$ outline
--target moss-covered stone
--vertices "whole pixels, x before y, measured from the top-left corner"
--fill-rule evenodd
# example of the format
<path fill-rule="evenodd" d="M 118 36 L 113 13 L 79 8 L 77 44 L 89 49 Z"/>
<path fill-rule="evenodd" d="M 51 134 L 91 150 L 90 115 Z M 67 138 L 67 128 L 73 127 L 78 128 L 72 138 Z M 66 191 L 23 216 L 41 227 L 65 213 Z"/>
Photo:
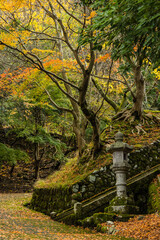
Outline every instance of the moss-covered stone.
<path fill-rule="evenodd" d="M 89 192 L 94 192 L 95 190 L 95 185 L 93 184 L 89 184 L 87 188 L 88 188 Z"/>
<path fill-rule="evenodd" d="M 82 201 L 82 194 L 83 193 L 80 192 L 72 194 L 72 198 L 73 200 Z"/>
<path fill-rule="evenodd" d="M 100 224 L 108 221 L 114 221 L 116 217 L 116 215 L 115 214 L 103 213 L 96 213 L 94 214 L 93 215 L 93 216 L 85 218 L 85 219 L 79 221 L 80 225 L 84 227 L 84 228 L 87 227 L 92 228 L 96 227 Z"/>
<path fill-rule="evenodd" d="M 134 203 L 133 199 L 131 197 L 123 196 L 121 197 L 117 196 L 113 199 L 112 200 L 110 203 L 110 206 L 114 206 L 129 205 L 133 205 Z"/>
<path fill-rule="evenodd" d="M 138 213 L 139 208 L 134 205 L 134 202 L 132 198 L 131 197 L 123 196 L 119 197 L 121 196 L 115 196 L 117 197 L 113 198 L 109 205 L 107 209 L 104 210 L 108 210 L 107 211 L 112 213 L 123 214 L 133 214 Z"/>
<path fill-rule="evenodd" d="M 115 218 L 115 214 L 101 213 L 95 213 L 93 216 L 94 223 L 97 225 L 101 223 L 103 223 L 109 221 L 113 221 Z"/>
<path fill-rule="evenodd" d="M 114 222 L 115 221 L 127 221 L 131 218 L 135 216 L 136 215 L 126 214 L 118 214 L 120 215 L 113 213 L 94 213 L 93 216 L 85 218 L 86 219 L 80 220 L 78 222 L 79 224 L 85 228 L 85 227 L 94 228 L 96 227 L 98 231 L 103 232 L 103 233 L 108 231 L 109 230 L 105 227 L 104 229 L 102 223 L 106 223 L 110 221 Z"/>
<path fill-rule="evenodd" d="M 103 226 L 100 224 L 98 224 L 97 227 L 97 231 L 103 233 L 108 233 L 108 226 Z"/>
<path fill-rule="evenodd" d="M 94 222 L 93 216 L 89 217 L 88 217 L 82 220 L 79 220 L 78 223 L 85 228 L 87 227 L 92 228 L 96 227 L 96 224 Z"/>

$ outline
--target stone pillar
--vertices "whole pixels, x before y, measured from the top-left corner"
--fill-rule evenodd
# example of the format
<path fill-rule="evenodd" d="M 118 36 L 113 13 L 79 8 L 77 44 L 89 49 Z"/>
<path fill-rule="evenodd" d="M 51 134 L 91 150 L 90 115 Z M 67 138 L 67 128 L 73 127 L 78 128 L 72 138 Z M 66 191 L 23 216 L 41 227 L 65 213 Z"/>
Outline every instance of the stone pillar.
<path fill-rule="evenodd" d="M 114 170 L 116 175 L 116 188 L 117 196 L 119 197 L 128 195 L 126 193 L 126 169 L 116 169 L 118 170 Z"/>
<path fill-rule="evenodd" d="M 82 216 L 82 204 L 79 202 L 78 202 L 74 204 L 74 214 L 79 218 L 83 217 Z"/>
<path fill-rule="evenodd" d="M 132 151 L 133 147 L 123 142 L 123 134 L 120 132 L 118 132 L 115 136 L 115 143 L 111 145 L 110 150 L 113 154 L 113 162 L 112 169 L 115 173 L 116 177 L 116 184 L 117 196 L 119 197 L 128 195 L 126 193 L 126 177 L 129 167 L 130 167 L 128 163 L 128 153 Z"/>

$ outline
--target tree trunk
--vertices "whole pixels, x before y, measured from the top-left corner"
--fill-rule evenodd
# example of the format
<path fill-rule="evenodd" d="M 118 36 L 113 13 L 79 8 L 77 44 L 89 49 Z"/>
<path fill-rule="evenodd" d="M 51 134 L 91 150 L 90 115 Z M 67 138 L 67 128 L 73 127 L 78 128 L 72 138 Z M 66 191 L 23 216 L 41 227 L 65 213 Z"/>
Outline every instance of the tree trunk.
<path fill-rule="evenodd" d="M 76 142 L 78 149 L 78 156 L 80 157 L 82 154 L 82 150 L 85 145 L 85 141 L 82 129 L 81 128 L 81 121 L 82 117 L 79 110 L 79 106 L 72 100 L 70 99 L 71 104 L 73 108 L 73 131 L 76 137 Z M 70 87 L 66 84 L 64 84 L 67 91 L 70 95 L 72 94 L 71 91 Z M 66 79 L 65 73 L 64 75 L 63 73 L 63 77 Z"/>
<path fill-rule="evenodd" d="M 9 172 L 11 178 L 13 176 L 13 172 L 15 167 L 14 163 L 11 167 L 10 171 Z"/>
<path fill-rule="evenodd" d="M 75 133 L 76 137 L 77 144 L 78 150 L 78 156 L 80 157 L 82 154 L 83 147 L 85 146 L 85 142 L 84 138 L 83 133 L 80 126 L 79 119 L 76 115 L 76 118 L 74 115 L 73 126 L 73 132 Z"/>
<path fill-rule="evenodd" d="M 35 178 L 36 180 L 39 179 L 40 165 L 40 160 L 36 160 L 38 161 L 35 161 Z"/>
<path fill-rule="evenodd" d="M 35 163 L 35 179 L 37 180 L 39 177 L 40 161 L 39 156 L 39 144 L 37 143 L 35 143 L 34 155 Z"/>
<path fill-rule="evenodd" d="M 143 108 L 144 92 L 145 88 L 143 75 L 142 75 L 141 71 L 141 67 L 140 66 L 136 66 L 138 67 L 135 67 L 134 72 L 135 81 L 136 85 L 136 93 L 134 101 L 133 112 L 133 114 L 137 120 L 141 119 L 142 115 Z"/>
<path fill-rule="evenodd" d="M 83 80 L 80 92 L 79 99 L 79 104 L 83 113 L 87 120 L 91 123 L 93 130 L 93 137 L 94 149 L 94 153 L 95 155 L 99 151 L 101 147 L 100 138 L 100 130 L 99 121 L 97 117 L 96 113 L 95 113 L 90 109 L 88 107 L 86 100 L 86 93 L 87 91 L 90 78 L 90 72 L 87 70 L 86 69 L 83 73 Z"/>
<path fill-rule="evenodd" d="M 81 109 L 83 113 L 88 120 L 91 124 L 93 129 L 93 136 L 94 150 L 94 154 L 95 154 L 99 151 L 101 147 L 100 140 L 100 129 L 99 122 L 95 113 L 91 110 L 87 108 L 87 103 L 85 102 L 80 104 L 81 108 Z"/>
<path fill-rule="evenodd" d="M 85 145 L 85 142 L 83 132 L 81 130 L 81 115 L 80 113 L 78 104 L 76 103 L 71 99 L 70 98 L 70 102 L 72 106 L 73 110 L 73 131 L 76 137 L 76 142 L 78 150 L 78 156 L 79 158 L 82 154 L 82 150 Z M 63 48 L 62 43 L 59 39 L 58 43 L 58 47 L 60 52 L 61 53 L 59 57 L 62 61 L 64 60 L 63 53 Z M 57 20 L 55 20 L 56 32 L 57 30 L 57 35 L 59 38 L 60 39 L 63 34 L 62 30 L 60 31 L 59 32 Z M 68 84 L 64 83 L 64 85 L 68 94 L 72 96 L 72 92 L 70 86 Z M 66 80 L 68 80 L 67 77 L 64 67 L 62 70 L 62 77 Z"/>

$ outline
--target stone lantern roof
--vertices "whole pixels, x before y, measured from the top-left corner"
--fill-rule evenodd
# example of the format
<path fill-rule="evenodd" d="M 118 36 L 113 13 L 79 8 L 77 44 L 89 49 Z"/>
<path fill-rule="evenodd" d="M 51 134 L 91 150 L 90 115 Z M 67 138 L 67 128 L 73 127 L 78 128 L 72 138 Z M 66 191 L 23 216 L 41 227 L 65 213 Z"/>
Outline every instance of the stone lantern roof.
<path fill-rule="evenodd" d="M 116 133 L 115 138 L 115 143 L 112 144 L 109 149 L 106 149 L 111 153 L 112 153 L 116 151 L 122 151 L 126 153 L 128 153 L 132 151 L 133 150 L 133 146 L 129 146 L 128 144 L 123 142 L 123 135 L 124 137 L 123 133 L 121 133 L 120 131 Z"/>

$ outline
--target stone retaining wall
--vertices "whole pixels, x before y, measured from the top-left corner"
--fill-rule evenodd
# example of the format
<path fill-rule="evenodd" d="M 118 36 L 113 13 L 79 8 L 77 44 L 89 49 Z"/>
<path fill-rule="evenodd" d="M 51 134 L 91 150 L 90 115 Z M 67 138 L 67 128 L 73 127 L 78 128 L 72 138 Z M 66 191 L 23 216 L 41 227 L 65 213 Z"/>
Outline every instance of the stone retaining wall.
<path fill-rule="evenodd" d="M 114 173 L 110 169 L 111 165 L 107 165 L 98 170 L 94 171 L 93 173 L 83 180 L 69 187 L 62 188 L 62 187 L 54 189 L 34 189 L 33 196 L 31 202 L 31 207 L 36 210 L 42 212 L 49 215 L 52 211 L 60 212 L 73 206 L 75 202 L 79 201 L 80 202 L 110 187 L 115 185 L 115 177 Z M 128 177 L 131 177 L 158 164 L 160 163 L 160 140 L 157 141 L 148 146 L 130 153 L 129 159 L 129 163 L 131 166 L 130 172 Z M 144 194 L 140 187 L 136 189 L 140 192 L 135 193 L 137 198 L 144 198 L 145 203 L 147 200 L 147 192 L 145 197 Z"/>

